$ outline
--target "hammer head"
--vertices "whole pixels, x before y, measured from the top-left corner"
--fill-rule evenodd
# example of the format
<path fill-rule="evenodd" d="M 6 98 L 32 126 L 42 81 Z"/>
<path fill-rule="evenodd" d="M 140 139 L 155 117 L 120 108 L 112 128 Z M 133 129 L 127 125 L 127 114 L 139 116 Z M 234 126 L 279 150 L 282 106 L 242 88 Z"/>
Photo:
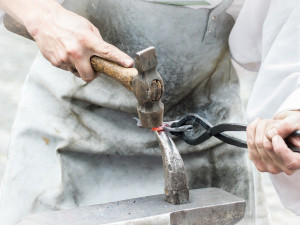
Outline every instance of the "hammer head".
<path fill-rule="evenodd" d="M 138 76 L 135 77 L 132 84 L 134 93 L 138 101 L 138 105 L 137 110 L 139 118 L 143 127 L 148 128 L 156 127 L 162 125 L 163 120 L 164 106 L 161 100 L 162 94 L 163 96 L 164 86 L 163 81 L 156 69 L 157 64 L 157 59 L 156 52 L 154 47 L 150 47 L 146 49 L 137 53 L 136 56 L 136 60 L 135 64 L 138 71 Z"/>

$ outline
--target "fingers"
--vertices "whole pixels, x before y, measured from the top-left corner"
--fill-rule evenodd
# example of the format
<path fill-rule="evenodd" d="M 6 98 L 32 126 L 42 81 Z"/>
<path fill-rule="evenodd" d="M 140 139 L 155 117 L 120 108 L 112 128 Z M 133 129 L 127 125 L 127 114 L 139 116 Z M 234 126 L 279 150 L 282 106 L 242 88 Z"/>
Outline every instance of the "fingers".
<path fill-rule="evenodd" d="M 265 134 L 265 130 L 267 122 L 264 120 L 259 119 L 256 127 L 255 136 L 255 146 L 257 150 L 258 153 L 263 161 L 268 163 L 272 161 L 268 155 L 264 148 Z"/>
<path fill-rule="evenodd" d="M 134 60 L 129 56 L 125 53 L 120 50 L 116 47 L 103 41 L 98 41 L 92 42 L 95 43 L 92 47 L 95 54 L 96 55 L 102 58 L 104 58 L 117 63 L 122 66 L 127 67 L 132 67 L 134 64 Z"/>
<path fill-rule="evenodd" d="M 284 138 L 291 134 L 297 127 L 300 120 L 300 114 L 297 112 L 293 112 L 291 113 L 283 114 L 284 116 L 279 120 L 267 120 L 257 119 L 248 125 L 247 130 L 247 134 L 249 153 L 249 157 L 253 162 L 257 169 L 262 172 L 269 172 L 273 174 L 277 174 L 281 172 L 284 172 L 289 175 L 294 173 L 295 170 L 300 169 L 300 154 L 292 152 L 288 147 L 285 142 Z M 288 139 L 293 145 L 298 147 L 300 143 L 300 139 L 296 137 L 288 138 Z"/>
<path fill-rule="evenodd" d="M 125 67 L 132 67 L 134 63 L 133 59 L 123 52 L 114 46 L 103 41 L 99 30 L 84 18 L 66 10 L 63 10 L 56 13 L 56 17 L 43 21 L 43 28 L 47 27 L 47 29 L 40 29 L 34 37 L 42 53 L 52 64 L 52 65 L 65 70 L 69 70 L 77 76 L 80 76 L 84 81 L 89 82 L 95 78 L 95 74 L 90 63 L 90 58 L 95 55 L 115 62 Z"/>
<path fill-rule="evenodd" d="M 274 117 L 277 122 L 268 130 L 266 134 L 269 140 L 272 140 L 273 137 L 277 135 L 279 135 L 284 138 L 288 137 L 291 133 L 300 128 L 300 111 L 285 111 L 278 114 Z"/>
<path fill-rule="evenodd" d="M 284 172 L 288 174 L 291 174 L 296 170 L 300 168 L 300 157 L 299 153 L 295 153 L 290 150 L 287 146 L 284 140 L 281 136 L 277 135 L 272 138 L 272 140 L 273 148 L 276 155 L 282 159 L 282 165 L 283 165 L 285 169 Z"/>
<path fill-rule="evenodd" d="M 267 170 L 266 166 L 264 164 L 260 155 L 257 150 L 255 141 L 256 139 L 256 129 L 260 119 L 258 118 L 248 125 L 247 130 L 247 143 L 249 151 L 249 157 L 256 167 L 260 172 L 266 172 Z"/>
<path fill-rule="evenodd" d="M 80 78 L 80 76 L 77 70 L 74 66 L 69 66 L 71 65 L 67 66 L 67 70 L 74 74 L 76 76 Z"/>
<path fill-rule="evenodd" d="M 266 164 L 268 172 L 272 173 L 273 174 L 277 174 L 281 172 L 284 172 L 288 174 L 291 174 L 291 172 L 283 165 L 282 160 L 274 151 L 272 142 L 271 142 L 265 134 L 265 132 L 268 128 L 270 125 L 274 123 L 274 120 L 264 120 L 266 121 L 266 125 L 263 132 L 263 146 L 261 149 L 261 151 L 265 152 L 268 157 L 269 160 L 267 164 Z M 264 161 L 267 161 L 265 158 Z"/>
<path fill-rule="evenodd" d="M 94 41 L 91 41 L 90 44 L 91 49 L 95 52 L 97 56 L 104 58 L 117 63 L 125 67 L 132 67 L 134 64 L 134 60 L 129 56 L 125 53 L 120 50 L 116 47 L 104 41 L 103 40 L 99 31 L 96 27 L 92 26 L 92 30 L 95 35 Z"/>
<path fill-rule="evenodd" d="M 81 78 L 86 82 L 91 82 L 95 77 L 96 76 L 94 70 L 93 71 L 90 61 L 90 59 L 87 55 L 84 59 L 80 59 L 80 57 L 75 64 L 76 70 L 77 70 Z M 74 72 L 73 73 L 76 75 Z"/>
<path fill-rule="evenodd" d="M 269 120 L 259 120 L 259 121 L 256 128 L 255 139 L 255 144 L 257 151 L 261 158 L 263 163 L 266 168 L 267 172 L 269 172 L 273 174 L 277 174 L 282 171 L 281 170 L 276 164 L 276 156 L 273 152 L 273 148 L 271 143 L 265 135 L 265 131 L 267 127 Z"/>
<path fill-rule="evenodd" d="M 92 81 L 95 78 L 96 74 L 92 68 L 91 65 L 90 60 L 90 56 L 96 55 L 102 58 L 109 59 L 107 60 L 113 61 L 125 67 L 131 67 L 135 64 L 134 63 L 133 59 L 123 52 L 114 46 L 103 41 L 101 36 L 98 30 L 95 28 L 96 30 L 94 31 L 95 35 L 95 37 L 91 39 L 95 39 L 98 41 L 91 41 L 91 40 L 86 43 L 88 51 L 84 52 L 85 56 L 81 57 L 77 52 L 75 65 L 78 72 L 78 73 L 74 72 L 72 72 L 76 75 L 79 73 L 80 77 L 85 81 L 88 82 Z M 93 43 L 97 43 L 97 45 L 95 44 L 90 44 Z"/>
<path fill-rule="evenodd" d="M 282 170 L 277 164 L 277 159 L 275 154 L 273 150 L 272 144 L 265 135 L 265 130 L 269 122 L 268 120 L 263 120 L 258 118 L 250 124 L 247 128 L 247 136 L 249 153 L 249 157 L 256 167 L 260 172 L 268 172 L 273 174 L 277 174 L 283 171 Z"/>
<path fill-rule="evenodd" d="M 288 119 L 284 119 L 279 121 L 273 125 L 272 126 L 268 131 L 267 129 L 266 135 L 270 141 L 273 137 L 277 135 L 279 135 L 284 138 L 285 138 L 288 136 L 297 129 L 294 123 Z"/>
<path fill-rule="evenodd" d="M 288 143 L 292 146 L 296 147 L 300 147 L 300 137 L 296 137 L 290 136 L 284 140 L 288 142 L 286 143 Z"/>
<path fill-rule="evenodd" d="M 290 115 L 292 111 L 283 111 L 279 113 L 277 113 L 274 117 L 274 119 L 278 120 L 282 120 L 286 118 Z"/>

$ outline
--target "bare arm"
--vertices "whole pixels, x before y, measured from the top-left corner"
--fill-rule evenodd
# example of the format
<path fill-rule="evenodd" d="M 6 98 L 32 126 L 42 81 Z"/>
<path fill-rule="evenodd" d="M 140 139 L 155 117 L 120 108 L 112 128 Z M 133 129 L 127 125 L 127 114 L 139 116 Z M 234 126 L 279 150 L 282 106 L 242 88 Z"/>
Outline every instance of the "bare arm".
<path fill-rule="evenodd" d="M 105 42 L 102 38 L 97 28 L 86 19 L 76 14 L 65 9 L 53 0 L 4 0 L 0 0 L 0 7 L 26 27 L 28 31 L 35 40 L 40 50 L 46 59 L 50 61 L 52 65 L 72 72 L 87 82 L 91 81 L 96 77 L 90 63 L 90 58 L 94 55 L 113 61 L 125 67 L 132 67 L 134 62 L 129 56 L 113 46 Z"/>

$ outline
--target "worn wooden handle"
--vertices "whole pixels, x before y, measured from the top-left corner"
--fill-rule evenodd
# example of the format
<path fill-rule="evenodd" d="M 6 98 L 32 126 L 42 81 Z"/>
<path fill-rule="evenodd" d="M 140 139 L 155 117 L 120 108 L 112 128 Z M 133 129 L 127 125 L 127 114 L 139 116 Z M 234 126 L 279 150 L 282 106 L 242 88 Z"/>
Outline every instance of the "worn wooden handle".
<path fill-rule="evenodd" d="M 97 72 L 103 73 L 108 76 L 111 77 L 119 82 L 128 89 L 128 90 L 133 91 L 132 85 L 132 81 L 134 77 L 138 75 L 138 71 L 134 68 L 126 68 L 105 59 L 103 59 L 97 56 L 93 56 L 91 59 L 91 65 L 93 69 Z M 3 21 L 4 21 L 4 25 L 6 29 L 16 34 L 17 34 L 34 41 L 33 37 L 30 35 L 25 26 L 21 24 L 16 20 L 12 17 L 7 14 L 5 14 Z"/>
<path fill-rule="evenodd" d="M 134 78 L 138 75 L 138 73 L 137 69 L 133 68 L 126 68 L 119 65 L 110 61 L 103 59 L 97 56 L 93 56 L 91 59 L 91 64 L 93 69 L 97 72 L 103 73 L 108 76 L 111 77 L 119 82 L 128 89 L 128 90 L 133 91 L 132 82 Z"/>

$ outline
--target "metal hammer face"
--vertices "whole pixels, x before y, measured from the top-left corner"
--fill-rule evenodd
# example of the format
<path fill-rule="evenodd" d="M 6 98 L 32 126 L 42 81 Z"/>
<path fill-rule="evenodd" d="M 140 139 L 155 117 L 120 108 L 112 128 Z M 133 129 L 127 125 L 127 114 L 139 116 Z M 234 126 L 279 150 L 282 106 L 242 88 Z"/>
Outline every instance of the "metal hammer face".
<path fill-rule="evenodd" d="M 158 72 L 157 73 L 156 66 L 158 65 L 157 60 L 156 52 L 154 47 L 150 47 L 146 49 L 137 53 L 136 56 L 136 68 L 138 71 L 138 76 L 135 77 L 132 83 L 134 93 L 138 101 L 137 112 L 143 127 L 148 128 L 157 127 L 162 125 L 163 120 L 164 106 L 161 100 L 164 90 L 164 84 L 162 79 Z"/>

